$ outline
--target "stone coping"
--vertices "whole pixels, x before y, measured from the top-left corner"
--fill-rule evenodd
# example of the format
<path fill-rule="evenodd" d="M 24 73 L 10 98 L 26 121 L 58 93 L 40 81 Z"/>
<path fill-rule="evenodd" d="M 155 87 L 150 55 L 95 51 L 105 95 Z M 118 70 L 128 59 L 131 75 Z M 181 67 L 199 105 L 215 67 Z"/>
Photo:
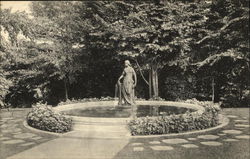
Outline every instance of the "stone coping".
<path fill-rule="evenodd" d="M 96 101 L 94 102 L 87 102 L 70 104 L 62 105 L 55 107 L 53 107 L 54 110 L 58 112 L 66 111 L 74 109 L 89 108 L 93 107 L 97 107 L 114 106 L 114 107 L 118 105 L 118 101 Z M 195 109 L 200 114 L 204 112 L 204 107 L 196 104 L 192 104 L 180 102 L 166 101 L 146 101 L 142 100 L 144 101 L 136 101 L 136 104 L 139 105 L 154 105 L 169 106 L 182 107 L 190 109 Z M 73 119 L 73 121 L 83 122 L 94 123 L 120 124 L 121 123 L 125 124 L 130 118 L 107 118 L 91 117 L 87 117 L 71 116 Z"/>
<path fill-rule="evenodd" d="M 59 112 L 64 111 L 75 109 L 86 108 L 96 107 L 109 106 L 113 106 L 115 107 L 118 103 L 118 101 L 99 101 L 97 102 L 88 102 L 78 103 L 62 105 L 58 106 L 53 108 L 54 110 Z M 196 104 L 191 104 L 182 102 L 164 101 L 136 101 L 136 104 L 139 105 L 154 105 L 169 106 L 182 107 L 192 109 L 196 109 L 197 111 L 202 113 L 205 110 L 204 107 Z"/>
<path fill-rule="evenodd" d="M 8 108 L 10 109 L 6 108 L 2 108 L 1 110 L 0 108 L 0 111 L 5 112 L 19 111 L 24 111 L 22 110 L 31 109 L 29 108 Z"/>
<path fill-rule="evenodd" d="M 221 128 L 225 126 L 229 123 L 229 119 L 222 115 L 220 115 L 220 123 L 218 126 L 209 128 L 207 129 L 190 131 L 181 133 L 162 134 L 160 135 L 151 135 L 133 136 L 129 134 L 124 137 L 128 138 L 145 138 L 166 137 L 186 135 L 197 133 L 201 133 Z M 108 106 L 113 106 L 115 107 L 118 103 L 118 101 L 99 101 L 97 102 L 91 102 L 77 103 L 64 105 L 56 107 L 55 106 L 55 110 L 59 112 L 62 111 L 83 108 L 97 107 Z M 146 101 L 142 100 L 144 101 L 136 101 L 137 106 L 138 105 L 151 105 L 172 106 L 181 107 L 198 110 L 197 111 L 198 113 L 202 113 L 206 110 L 205 109 L 204 107 L 200 105 L 181 102 L 167 101 Z M 131 118 L 107 118 L 87 117 L 83 117 L 71 116 L 73 117 L 73 121 L 83 122 L 100 123 L 113 123 L 113 124 L 117 123 L 122 122 L 126 123 Z"/>
<path fill-rule="evenodd" d="M 106 123 L 117 124 L 125 123 L 131 119 L 129 118 L 107 118 L 91 117 L 84 117 L 72 116 L 68 116 L 73 118 L 73 122 L 80 122 L 95 123 L 104 123 L 102 124 Z"/>
<path fill-rule="evenodd" d="M 35 128 L 32 127 L 28 125 L 28 124 L 26 120 L 24 120 L 23 124 L 25 128 L 26 128 L 34 132 L 41 133 L 43 134 L 56 136 L 61 137 L 64 135 L 65 135 L 71 132 L 71 131 L 64 133 L 49 132 L 49 131 L 42 130 Z"/>

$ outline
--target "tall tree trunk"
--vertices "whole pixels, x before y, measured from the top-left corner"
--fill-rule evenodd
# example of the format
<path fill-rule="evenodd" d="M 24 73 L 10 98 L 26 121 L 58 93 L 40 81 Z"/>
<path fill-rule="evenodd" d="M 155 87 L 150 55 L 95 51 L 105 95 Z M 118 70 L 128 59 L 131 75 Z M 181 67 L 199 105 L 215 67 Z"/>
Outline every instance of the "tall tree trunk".
<path fill-rule="evenodd" d="M 152 98 L 152 72 L 150 67 L 149 74 L 149 98 Z"/>
<path fill-rule="evenodd" d="M 155 65 L 151 65 L 149 72 L 149 97 L 152 98 L 157 97 L 159 96 L 158 81 L 158 77 L 157 66 Z"/>
<path fill-rule="evenodd" d="M 212 101 L 214 104 L 215 96 L 215 86 L 214 77 L 212 77 Z"/>
<path fill-rule="evenodd" d="M 67 80 L 65 76 L 64 80 L 64 84 L 65 96 L 65 101 L 69 100 L 68 99 L 68 93 L 67 84 Z"/>
<path fill-rule="evenodd" d="M 237 100 L 241 101 L 243 96 L 243 89 L 241 84 L 239 84 L 239 99 Z"/>
<path fill-rule="evenodd" d="M 153 67 L 151 67 L 152 81 L 152 94 L 154 99 L 155 95 L 155 91 L 156 93 L 155 84 L 155 73 L 153 69 Z"/>
<path fill-rule="evenodd" d="M 155 82 L 156 80 L 155 84 L 156 92 L 155 96 L 158 97 L 159 96 L 159 92 L 158 79 L 158 71 L 156 66 L 155 77 Z"/>

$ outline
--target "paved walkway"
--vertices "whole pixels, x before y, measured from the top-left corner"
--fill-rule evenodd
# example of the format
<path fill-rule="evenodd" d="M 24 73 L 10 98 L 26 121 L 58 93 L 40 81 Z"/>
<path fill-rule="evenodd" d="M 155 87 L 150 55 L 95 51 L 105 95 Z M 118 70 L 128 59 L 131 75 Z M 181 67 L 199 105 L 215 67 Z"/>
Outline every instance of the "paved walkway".
<path fill-rule="evenodd" d="M 84 125 L 79 129 L 61 137 L 43 136 L 22 127 L 22 123 L 23 117 L 19 116 L 10 117 L 4 113 L 1 113 L 1 141 L 0 139 L 1 149 L 1 157 L 11 159 L 66 159 L 72 159 L 76 158 L 87 159 L 93 159 L 112 158 L 116 159 L 125 158 L 131 158 L 150 159 L 154 158 L 171 159 L 189 158 L 196 159 L 220 158 L 231 159 L 246 159 L 250 157 L 249 151 L 250 143 L 249 116 L 249 109 L 243 108 L 239 109 L 224 109 L 223 112 L 230 119 L 230 123 L 223 128 L 208 132 L 189 135 L 184 135 L 176 137 L 135 138 L 129 138 L 126 136 L 127 131 L 116 125 L 101 125 L 97 126 L 93 125 Z M 10 148 L 14 146 L 16 150 Z M 124 138 L 119 137 L 124 136 Z"/>
<path fill-rule="evenodd" d="M 44 143 L 52 139 L 56 138 L 55 136 L 47 135 L 31 131 L 23 126 L 23 122 L 25 119 L 26 114 L 28 113 L 30 109 L 16 109 L 11 111 L 3 110 L 0 111 L 0 159 L 4 159 L 8 156 L 24 151 L 38 145 L 42 143 Z"/>

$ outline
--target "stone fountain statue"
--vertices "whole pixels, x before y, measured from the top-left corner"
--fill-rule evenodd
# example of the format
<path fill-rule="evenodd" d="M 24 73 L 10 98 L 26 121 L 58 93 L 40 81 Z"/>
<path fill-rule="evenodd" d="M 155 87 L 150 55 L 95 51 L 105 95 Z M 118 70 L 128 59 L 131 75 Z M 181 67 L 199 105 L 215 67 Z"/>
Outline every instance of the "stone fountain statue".
<path fill-rule="evenodd" d="M 118 105 L 135 105 L 134 93 L 134 89 L 136 85 L 137 81 L 137 77 L 135 72 L 130 63 L 127 59 L 125 62 L 125 67 L 123 71 L 121 76 L 119 78 L 116 87 L 117 85 L 118 90 L 118 94 L 119 100 Z M 122 83 L 121 81 L 122 78 Z"/>

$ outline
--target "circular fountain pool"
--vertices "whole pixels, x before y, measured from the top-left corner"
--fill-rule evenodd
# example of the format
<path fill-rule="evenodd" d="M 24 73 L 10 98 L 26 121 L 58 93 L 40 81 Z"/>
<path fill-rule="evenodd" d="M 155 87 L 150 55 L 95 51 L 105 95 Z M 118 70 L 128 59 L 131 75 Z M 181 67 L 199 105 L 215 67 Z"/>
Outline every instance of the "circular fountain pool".
<path fill-rule="evenodd" d="M 56 112 L 66 114 L 72 117 L 73 121 L 73 125 L 72 132 L 66 135 L 77 137 L 98 138 L 128 138 L 132 137 L 131 132 L 128 128 L 129 122 L 136 120 L 143 120 L 145 116 L 162 116 L 160 115 L 167 116 L 174 114 L 183 114 L 189 111 L 196 115 L 201 115 L 205 112 L 205 108 L 201 105 L 185 103 L 180 102 L 162 101 L 136 101 L 137 106 L 135 107 L 127 106 L 117 107 L 118 101 L 99 101 L 97 102 L 90 102 L 61 105 L 53 108 Z M 218 126 L 202 130 L 193 131 L 180 133 L 167 134 L 139 136 L 132 136 L 137 138 L 146 137 L 173 136 L 186 134 L 190 134 L 194 133 L 203 132 L 216 129 L 221 127 L 227 125 L 229 120 L 223 116 L 219 116 L 219 125 Z M 136 116 L 139 118 L 134 118 L 135 113 L 131 116 L 132 110 L 136 110 Z M 153 119 L 159 119 L 157 118 L 150 118 Z"/>
<path fill-rule="evenodd" d="M 71 104 L 59 106 L 55 108 L 54 109 L 59 112 L 72 116 L 84 118 L 91 118 L 102 119 L 102 120 L 106 118 L 108 119 L 112 118 L 117 119 L 126 119 L 130 117 L 132 112 L 132 108 L 133 107 L 129 106 L 117 106 L 118 101 L 103 101 L 99 102 L 91 102 Z M 204 111 L 204 107 L 198 105 L 178 102 L 162 101 L 136 101 L 137 106 L 133 108 L 134 111 L 137 117 L 154 116 L 168 115 L 175 114 L 182 114 L 188 111 L 192 112 L 196 111 L 201 113 Z"/>
<path fill-rule="evenodd" d="M 61 105 L 53 108 L 55 112 L 67 114 L 72 117 L 73 123 L 72 132 L 61 135 L 70 136 L 84 138 L 129 138 L 147 138 L 167 136 L 174 136 L 204 132 L 217 129 L 222 127 L 228 124 L 229 120 L 221 115 L 218 116 L 220 125 L 202 130 L 197 130 L 185 132 L 178 133 L 151 135 L 131 136 L 131 131 L 127 128 L 130 121 L 148 119 L 142 117 L 147 116 L 156 116 L 176 114 L 183 114 L 188 111 L 196 115 L 202 115 L 205 111 L 204 107 L 196 104 L 192 104 L 179 102 L 161 101 L 136 101 L 137 107 L 136 113 L 138 118 L 134 118 L 133 114 L 131 119 L 131 112 L 136 107 L 127 106 L 117 107 L 118 101 L 100 101 L 96 102 L 90 102 Z M 162 119 L 160 118 L 149 118 L 150 119 Z M 37 130 L 36 131 L 42 132 L 44 131 Z M 26 125 L 27 128 L 31 128 L 30 127 Z"/>
<path fill-rule="evenodd" d="M 73 109 L 65 111 L 62 111 L 64 114 L 72 116 L 87 117 L 111 118 L 127 118 L 131 116 L 132 114 L 132 107 L 130 106 L 101 106 L 103 107 L 98 106 L 90 107 L 85 108 L 85 107 Z M 183 114 L 187 112 L 187 111 L 192 112 L 196 111 L 195 110 L 190 108 L 171 106 L 161 105 L 137 105 L 135 111 L 135 113 L 137 117 L 154 116 L 168 115 L 179 114 Z"/>

